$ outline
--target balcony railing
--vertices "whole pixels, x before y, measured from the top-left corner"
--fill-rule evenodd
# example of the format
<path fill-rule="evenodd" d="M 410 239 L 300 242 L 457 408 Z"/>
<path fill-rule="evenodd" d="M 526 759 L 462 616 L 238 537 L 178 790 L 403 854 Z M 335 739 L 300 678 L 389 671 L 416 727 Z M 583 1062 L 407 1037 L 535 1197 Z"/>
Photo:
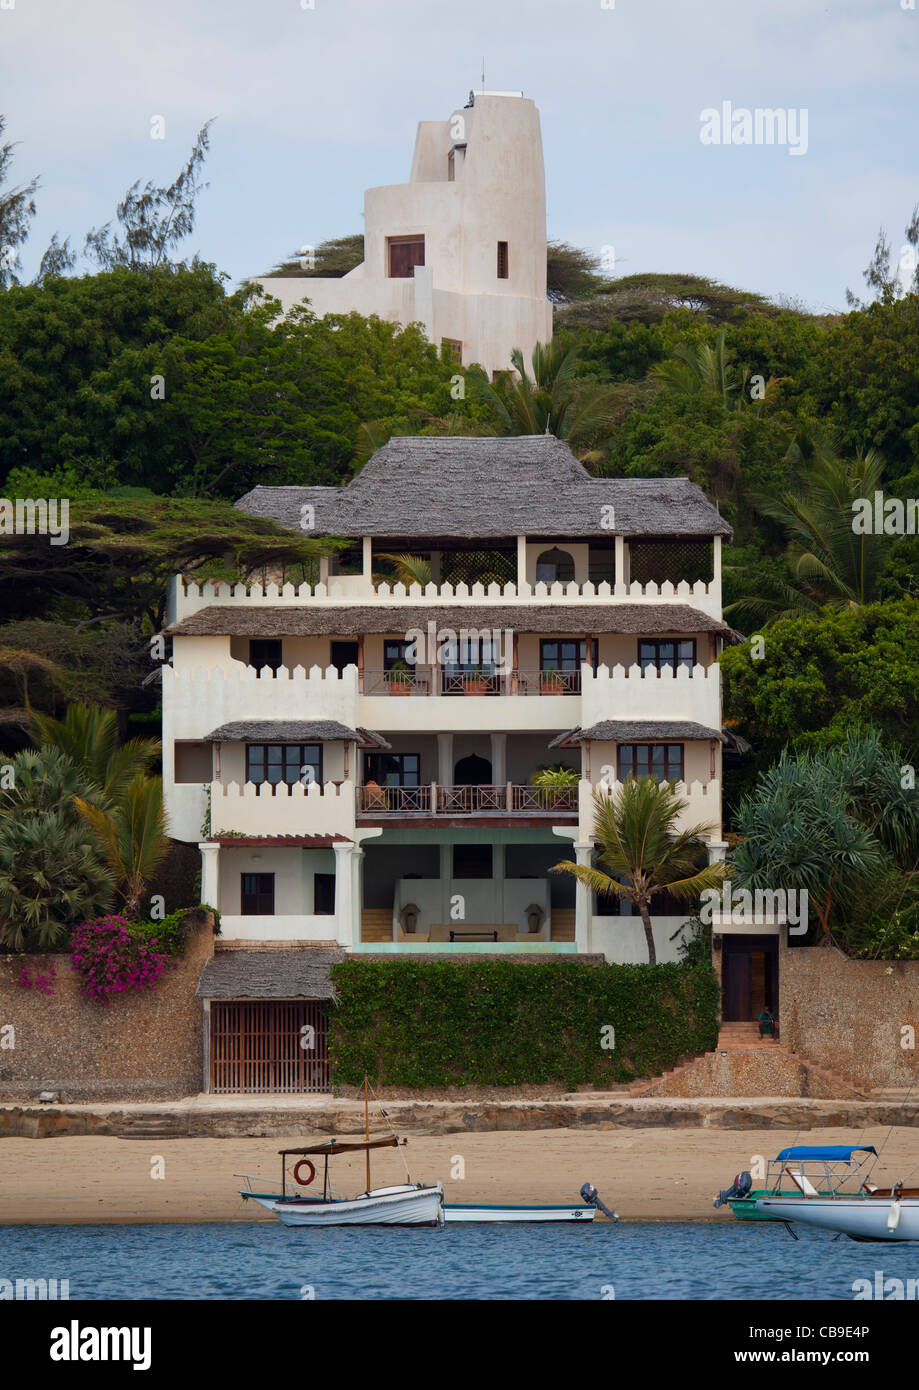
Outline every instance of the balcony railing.
<path fill-rule="evenodd" d="M 357 788 L 357 810 L 359 815 L 469 815 L 514 814 L 553 815 L 561 813 L 575 814 L 578 809 L 578 787 L 553 788 L 507 783 L 498 785 L 451 786 L 432 784 L 416 787 L 397 787 L 366 785 Z"/>
<path fill-rule="evenodd" d="M 581 693 L 581 670 L 548 671 L 515 669 L 509 672 L 490 672 L 452 671 L 438 667 L 425 667 L 399 671 L 363 670 L 359 692 L 365 695 L 388 695 L 396 697 L 437 695 L 468 697 L 495 695 L 572 695 Z"/>

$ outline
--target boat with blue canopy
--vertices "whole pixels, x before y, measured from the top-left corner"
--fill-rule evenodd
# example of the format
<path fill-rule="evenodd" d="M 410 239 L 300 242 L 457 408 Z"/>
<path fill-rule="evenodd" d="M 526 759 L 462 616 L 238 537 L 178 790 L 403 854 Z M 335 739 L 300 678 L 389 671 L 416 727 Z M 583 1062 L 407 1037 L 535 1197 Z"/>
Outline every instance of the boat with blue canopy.
<path fill-rule="evenodd" d="M 717 1208 L 727 1205 L 738 1220 L 788 1220 L 777 1208 L 758 1207 L 759 1199 L 770 1198 L 793 1202 L 809 1197 L 824 1197 L 869 1192 L 868 1176 L 879 1154 L 872 1145 L 795 1145 L 783 1149 L 768 1165 L 763 1186 L 753 1187 L 754 1179 L 748 1171 L 736 1175 L 731 1186 L 718 1194 L 713 1204 Z"/>

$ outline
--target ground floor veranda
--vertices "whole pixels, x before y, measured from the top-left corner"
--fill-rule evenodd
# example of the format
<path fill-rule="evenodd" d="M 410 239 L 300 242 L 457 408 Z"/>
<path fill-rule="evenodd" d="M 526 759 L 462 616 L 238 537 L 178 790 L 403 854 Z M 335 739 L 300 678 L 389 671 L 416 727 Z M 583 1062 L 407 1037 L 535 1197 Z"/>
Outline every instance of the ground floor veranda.
<path fill-rule="evenodd" d="M 202 844 L 202 900 L 220 909 L 224 939 L 239 941 L 335 945 L 356 953 L 596 953 L 618 963 L 647 961 L 644 927 L 628 905 L 598 900 L 569 875 L 551 871 L 560 861 L 590 863 L 594 844 L 579 844 L 577 825 L 359 829 L 355 841 L 339 837 L 230 837 Z M 676 961 L 687 915 L 670 911 L 652 918 L 658 961 Z"/>

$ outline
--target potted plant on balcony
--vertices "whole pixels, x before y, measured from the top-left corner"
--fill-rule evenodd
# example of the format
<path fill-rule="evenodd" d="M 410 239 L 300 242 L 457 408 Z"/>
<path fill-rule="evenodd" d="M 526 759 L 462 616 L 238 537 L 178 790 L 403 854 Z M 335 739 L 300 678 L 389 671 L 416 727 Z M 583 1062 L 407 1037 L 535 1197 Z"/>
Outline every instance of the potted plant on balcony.
<path fill-rule="evenodd" d="M 387 683 L 390 695 L 408 696 L 412 688 L 411 669 L 406 661 L 402 658 L 398 658 L 386 674 Z"/>
<path fill-rule="evenodd" d="M 488 675 L 480 668 L 474 668 L 463 673 L 463 690 L 465 695 L 484 696 L 488 690 Z"/>
<path fill-rule="evenodd" d="M 565 677 L 563 672 L 557 667 L 552 666 L 540 671 L 540 693 L 547 695 L 556 695 L 564 693 L 565 685 Z"/>
<path fill-rule="evenodd" d="M 539 789 L 539 802 L 544 809 L 566 808 L 576 804 L 572 792 L 577 790 L 581 774 L 577 769 L 559 765 L 539 769 L 531 777 L 531 785 Z"/>

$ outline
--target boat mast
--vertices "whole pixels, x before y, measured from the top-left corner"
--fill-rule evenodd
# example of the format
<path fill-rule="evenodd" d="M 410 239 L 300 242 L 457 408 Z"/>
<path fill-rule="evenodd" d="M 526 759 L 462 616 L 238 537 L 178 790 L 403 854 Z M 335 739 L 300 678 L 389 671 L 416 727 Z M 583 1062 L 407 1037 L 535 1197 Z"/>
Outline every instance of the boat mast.
<path fill-rule="evenodd" d="M 365 1072 L 364 1088 L 365 1092 L 365 1138 L 369 1145 L 369 1110 L 368 1087 L 368 1079 Z M 370 1190 L 370 1152 L 369 1147 L 365 1150 L 366 1170 L 366 1189 L 369 1194 Z"/>

